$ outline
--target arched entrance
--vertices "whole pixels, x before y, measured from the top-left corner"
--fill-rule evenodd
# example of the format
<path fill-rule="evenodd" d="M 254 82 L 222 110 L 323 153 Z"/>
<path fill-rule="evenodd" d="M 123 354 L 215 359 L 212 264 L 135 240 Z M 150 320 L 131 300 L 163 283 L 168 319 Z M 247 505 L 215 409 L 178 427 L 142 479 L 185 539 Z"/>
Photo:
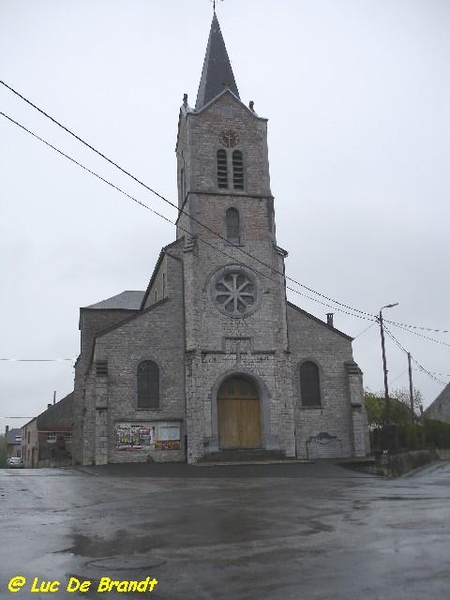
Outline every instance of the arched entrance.
<path fill-rule="evenodd" d="M 261 448 L 261 413 L 259 392 L 253 381 L 241 376 L 232 376 L 224 381 L 220 387 L 217 396 L 218 426 L 219 449 L 241 448 Z"/>

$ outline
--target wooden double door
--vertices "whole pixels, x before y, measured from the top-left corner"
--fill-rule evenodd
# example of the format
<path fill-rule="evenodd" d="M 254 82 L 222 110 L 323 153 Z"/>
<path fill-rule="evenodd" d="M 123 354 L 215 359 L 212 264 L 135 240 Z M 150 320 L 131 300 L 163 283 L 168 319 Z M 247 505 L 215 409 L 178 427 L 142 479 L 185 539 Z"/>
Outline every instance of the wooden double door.
<path fill-rule="evenodd" d="M 217 398 L 218 414 L 218 427 L 219 445 L 221 449 L 244 448 L 261 448 L 261 415 L 259 394 L 255 385 L 251 380 L 241 377 L 233 377 L 226 380 L 220 387 Z"/>

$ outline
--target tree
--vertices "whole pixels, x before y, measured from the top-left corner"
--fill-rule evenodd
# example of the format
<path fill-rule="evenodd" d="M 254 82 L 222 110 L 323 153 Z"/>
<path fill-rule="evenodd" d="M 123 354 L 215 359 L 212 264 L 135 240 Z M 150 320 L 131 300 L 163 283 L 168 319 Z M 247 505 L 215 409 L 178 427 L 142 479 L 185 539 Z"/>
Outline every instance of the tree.
<path fill-rule="evenodd" d="M 412 422 L 409 390 L 405 388 L 400 388 L 393 391 L 390 395 L 390 418 L 391 422 L 397 425 L 406 425 Z M 371 429 L 379 429 L 384 426 L 386 415 L 386 403 L 384 394 L 380 392 L 374 393 L 369 390 L 365 390 L 365 401 L 368 418 L 368 424 Z M 423 399 L 422 394 L 419 390 L 415 390 L 413 398 L 413 407 L 416 421 L 420 416 Z"/>
<path fill-rule="evenodd" d="M 0 435 L 0 467 L 4 467 L 6 463 L 7 451 L 6 435 Z"/>
<path fill-rule="evenodd" d="M 404 405 L 408 407 L 410 421 L 411 419 L 411 407 L 410 394 L 409 389 L 405 388 L 398 388 L 392 392 L 392 396 Z M 423 395 L 419 389 L 415 389 L 413 392 L 413 409 L 415 420 L 418 420 L 420 417 L 423 404 Z"/>
<path fill-rule="evenodd" d="M 390 426 L 388 431 L 386 420 L 386 401 L 383 392 L 373 393 L 367 389 L 365 393 L 365 400 L 371 439 L 371 446 L 376 452 L 387 448 L 392 449 L 415 449 L 421 447 L 424 443 L 422 428 L 419 424 L 420 410 L 422 403 L 422 395 L 419 389 L 415 391 L 413 399 L 414 419 L 412 419 L 409 390 L 401 388 L 390 393 Z"/>

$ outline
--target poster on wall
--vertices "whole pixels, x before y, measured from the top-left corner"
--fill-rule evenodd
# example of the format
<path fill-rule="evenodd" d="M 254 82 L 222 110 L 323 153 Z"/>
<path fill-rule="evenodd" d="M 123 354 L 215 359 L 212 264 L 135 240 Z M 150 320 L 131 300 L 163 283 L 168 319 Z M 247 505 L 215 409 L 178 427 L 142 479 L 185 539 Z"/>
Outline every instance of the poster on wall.
<path fill-rule="evenodd" d="M 115 424 L 115 450 L 121 450 L 126 451 L 131 450 L 135 451 L 140 450 L 181 450 L 180 427 L 180 422 L 164 422 L 154 422 L 142 423 L 120 422 Z"/>

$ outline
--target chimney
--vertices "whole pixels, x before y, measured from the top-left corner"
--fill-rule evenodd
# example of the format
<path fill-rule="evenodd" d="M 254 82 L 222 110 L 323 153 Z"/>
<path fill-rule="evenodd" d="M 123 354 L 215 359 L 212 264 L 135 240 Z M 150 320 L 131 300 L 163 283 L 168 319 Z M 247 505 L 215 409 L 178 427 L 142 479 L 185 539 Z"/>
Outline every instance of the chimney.
<path fill-rule="evenodd" d="M 47 405 L 47 410 L 51 408 L 52 406 L 51 402 L 50 404 L 49 402 Z"/>
<path fill-rule="evenodd" d="M 327 313 L 327 325 L 330 327 L 334 327 L 333 320 L 334 313 Z"/>
<path fill-rule="evenodd" d="M 7 435 L 9 430 L 9 426 L 7 424 L 5 427 L 5 435 Z"/>

